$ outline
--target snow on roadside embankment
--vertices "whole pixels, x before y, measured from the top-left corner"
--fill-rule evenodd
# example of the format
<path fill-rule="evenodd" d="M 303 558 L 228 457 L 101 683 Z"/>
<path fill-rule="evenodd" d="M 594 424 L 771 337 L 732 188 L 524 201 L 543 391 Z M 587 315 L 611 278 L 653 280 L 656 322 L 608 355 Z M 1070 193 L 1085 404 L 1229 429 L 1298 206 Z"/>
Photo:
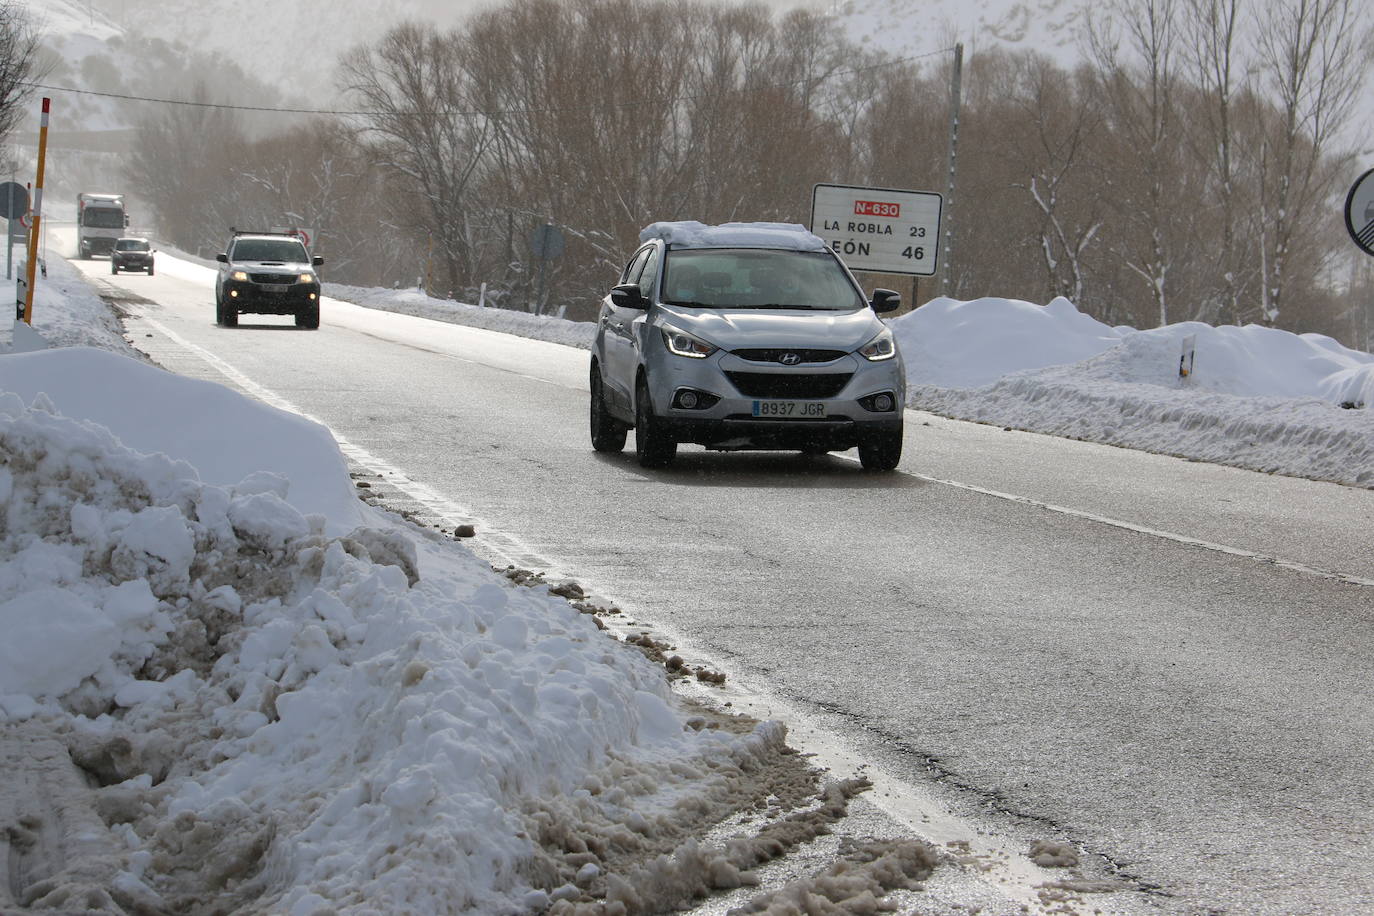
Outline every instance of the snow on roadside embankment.
<path fill-rule="evenodd" d="M 47 276 L 38 278 L 34 287 L 32 326 L 48 343 L 55 347 L 90 346 L 142 358 L 127 342 L 116 317 L 82 274 L 63 257 L 45 258 Z M 0 344 L 11 341 L 11 311 L 0 323 Z M 23 276 L 24 262 L 19 259 L 17 250 L 13 273 L 16 278 Z M 9 307 L 12 299 L 4 296 L 5 308 Z"/>
<path fill-rule="evenodd" d="M 0 816 L 13 850 L 10 879 L 0 883 L 0 909 L 123 912 L 233 911 L 238 913 L 579 911 L 609 900 L 634 913 L 748 881 L 750 868 L 824 830 L 863 783 L 831 785 L 814 808 L 817 774 L 785 747 L 783 728 L 686 709 L 672 696 L 662 666 L 611 639 L 594 620 L 540 583 L 518 587 L 460 545 L 418 530 L 356 500 L 337 447 L 324 428 L 208 383 L 182 378 L 105 350 L 74 347 L 0 356 L 0 713 Z M 852 893 L 878 893 L 928 874 L 935 860 L 922 844 L 909 841 L 865 852 Z M 791 810 L 756 837 L 712 848 L 695 840 L 724 816 L 767 801 Z"/>
<path fill-rule="evenodd" d="M 907 366 L 911 406 L 948 416 L 1263 471 L 1374 487 L 1374 356 L 1346 348 L 1323 335 L 1293 333 L 1254 325 L 1213 327 L 1191 321 L 1146 331 L 1102 326 L 1061 298 L 1044 307 L 1006 299 L 936 300 L 893 322 Z M 1193 372 L 1185 379 L 1178 374 L 1184 340 L 1195 336 Z"/>
<path fill-rule="evenodd" d="M 571 321 L 549 315 L 538 316 L 525 312 L 493 307 L 486 307 L 433 297 L 414 289 L 390 290 L 350 286 L 328 282 L 323 285 L 324 295 L 366 307 L 495 331 L 585 349 L 591 349 L 596 327 L 595 323 Z"/>

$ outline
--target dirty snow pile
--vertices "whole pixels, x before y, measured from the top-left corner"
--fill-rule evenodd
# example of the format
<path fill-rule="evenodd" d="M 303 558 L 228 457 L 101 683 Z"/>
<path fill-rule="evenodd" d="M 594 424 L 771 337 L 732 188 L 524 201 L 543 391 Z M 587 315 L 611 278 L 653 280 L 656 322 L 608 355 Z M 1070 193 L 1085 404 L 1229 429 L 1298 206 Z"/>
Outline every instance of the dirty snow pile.
<path fill-rule="evenodd" d="M 458 544 L 414 528 L 355 499 L 337 447 L 322 428 L 214 385 L 181 378 L 116 354 L 80 347 L 0 357 L 0 765 L 0 816 L 20 863 L 0 889 L 0 907 L 118 912 L 574 912 L 602 899 L 641 912 L 665 894 L 686 900 L 710 887 L 738 886 L 770 849 L 813 837 L 834 808 L 833 799 L 785 841 L 712 851 L 692 839 L 728 813 L 787 796 L 795 809 L 816 797 L 816 775 L 784 747 L 782 727 L 687 711 L 673 698 L 662 666 L 616 641 L 546 585 L 516 586 Z M 907 848 L 872 855 L 874 873 L 928 874 L 934 859 Z"/>
<path fill-rule="evenodd" d="M 966 301 L 939 298 L 892 322 L 908 372 L 909 406 L 959 418 L 1259 470 L 1374 487 L 1374 355 L 1350 349 L 1323 335 L 1295 333 L 1253 325 L 1216 327 L 1189 321 L 1146 331 L 1102 325 L 1061 298 L 1043 306 L 997 297 Z M 1194 337 L 1192 372 L 1185 377 L 1179 375 L 1185 341 Z"/>

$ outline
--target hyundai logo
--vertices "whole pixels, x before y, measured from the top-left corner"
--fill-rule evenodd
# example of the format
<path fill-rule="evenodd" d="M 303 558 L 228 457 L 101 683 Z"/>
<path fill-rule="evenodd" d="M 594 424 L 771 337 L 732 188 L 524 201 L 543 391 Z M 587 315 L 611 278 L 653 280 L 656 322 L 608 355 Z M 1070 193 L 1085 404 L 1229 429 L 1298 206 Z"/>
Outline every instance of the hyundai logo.
<path fill-rule="evenodd" d="M 784 352 L 777 357 L 777 361 L 782 365 L 791 366 L 798 365 L 802 360 L 801 355 L 795 352 Z"/>

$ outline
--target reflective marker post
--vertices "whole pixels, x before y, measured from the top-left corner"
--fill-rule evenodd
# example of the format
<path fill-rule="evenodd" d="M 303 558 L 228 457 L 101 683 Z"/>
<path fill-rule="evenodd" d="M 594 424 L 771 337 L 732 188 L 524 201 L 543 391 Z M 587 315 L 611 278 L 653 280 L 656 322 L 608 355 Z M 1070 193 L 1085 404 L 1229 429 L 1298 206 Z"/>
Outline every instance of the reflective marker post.
<path fill-rule="evenodd" d="M 43 186 L 47 136 L 49 123 L 50 99 L 45 96 L 42 101 L 37 169 L 33 201 L 33 223 L 30 228 L 26 272 L 25 304 L 23 322 L 32 326 L 32 310 L 38 253 L 38 245 L 41 229 Z"/>

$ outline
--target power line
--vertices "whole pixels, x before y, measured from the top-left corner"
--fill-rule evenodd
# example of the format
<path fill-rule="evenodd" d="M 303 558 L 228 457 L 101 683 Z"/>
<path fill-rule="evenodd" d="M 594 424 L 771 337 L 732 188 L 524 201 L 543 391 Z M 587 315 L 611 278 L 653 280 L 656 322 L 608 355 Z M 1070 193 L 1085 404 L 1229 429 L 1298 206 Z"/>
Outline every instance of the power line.
<path fill-rule="evenodd" d="M 262 113 L 351 117 L 376 117 L 395 114 L 390 112 L 332 109 L 287 108 L 267 106 L 253 106 L 133 95 L 21 81 L 20 85 L 42 90 L 128 101 L 198 108 Z M 947 53 L 955 49 L 951 47 L 866 66 L 831 72 L 822 77 L 803 78 L 784 83 L 750 87 L 739 87 L 726 91 L 742 93 L 761 92 L 792 87 L 817 79 L 824 79 L 839 75 L 854 75 L 913 62 L 922 59 Z M 403 112 L 409 115 L 435 115 L 484 116 L 526 114 L 541 114 L 592 110 L 596 105 L 569 107 L 502 109 L 492 111 L 472 110 L 447 110 L 436 112 Z M 708 97 L 706 92 L 654 101 L 655 104 L 697 100 Z M 614 107 L 636 107 L 647 103 L 637 102 Z"/>

